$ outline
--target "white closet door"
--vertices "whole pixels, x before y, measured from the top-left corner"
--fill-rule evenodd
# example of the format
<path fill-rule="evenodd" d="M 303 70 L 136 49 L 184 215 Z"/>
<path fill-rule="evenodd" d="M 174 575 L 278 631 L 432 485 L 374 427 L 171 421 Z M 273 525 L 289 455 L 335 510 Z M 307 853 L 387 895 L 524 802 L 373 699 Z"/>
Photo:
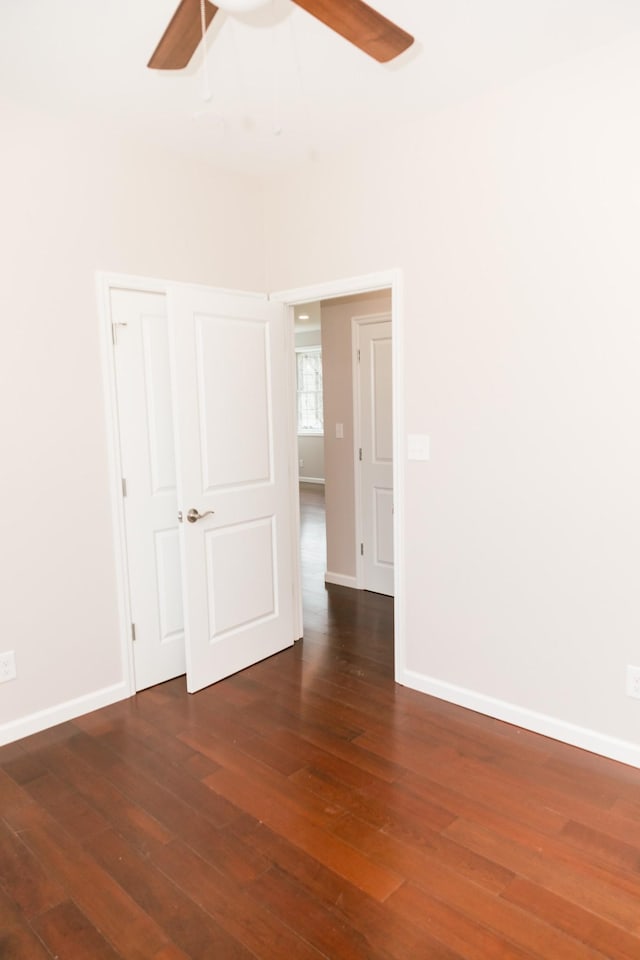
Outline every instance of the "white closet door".
<path fill-rule="evenodd" d="M 176 479 L 166 300 L 163 294 L 116 289 L 110 292 L 112 322 L 114 326 L 114 347 L 123 484 L 125 523 L 133 640 L 135 687 L 139 690 L 185 673 L 184 626 L 181 569 L 177 512 Z"/>

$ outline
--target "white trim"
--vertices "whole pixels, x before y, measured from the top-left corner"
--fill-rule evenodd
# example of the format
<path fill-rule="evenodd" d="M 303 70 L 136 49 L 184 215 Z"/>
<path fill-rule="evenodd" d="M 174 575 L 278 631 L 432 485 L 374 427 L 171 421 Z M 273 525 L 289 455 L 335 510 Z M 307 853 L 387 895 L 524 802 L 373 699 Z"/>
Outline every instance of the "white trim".
<path fill-rule="evenodd" d="M 355 277 L 320 283 L 290 290 L 274 292 L 269 294 L 269 299 L 291 305 L 298 305 L 303 303 L 363 293 L 373 292 L 391 287 L 401 278 L 401 270 L 393 269 Z"/>
<path fill-rule="evenodd" d="M 406 662 L 406 631 L 404 551 L 404 491 L 405 487 L 404 440 L 405 419 L 404 410 L 404 370 L 403 273 L 398 267 L 391 270 L 270 293 L 268 298 L 291 307 L 303 303 L 391 288 L 392 298 L 392 308 L 391 312 L 393 329 L 392 348 L 393 383 L 394 487 L 394 635 L 395 678 L 398 683 Z M 346 578 L 351 582 L 342 585 L 355 586 L 355 578 Z M 301 610 L 301 593 L 296 597 Z M 342 576 L 328 573 L 324 578 L 328 583 L 327 576 Z M 301 590 L 299 583 L 296 589 Z"/>
<path fill-rule="evenodd" d="M 10 743 L 64 722 L 68 721 L 131 696 L 126 680 L 119 683 L 46 709 L 25 716 L 13 721 L 0 725 L 0 746 Z"/>
<path fill-rule="evenodd" d="M 640 744 L 626 741 L 501 700 L 410 670 L 406 670 L 396 679 L 404 685 L 418 691 L 565 743 L 640 769 Z"/>
<path fill-rule="evenodd" d="M 325 479 L 321 478 L 307 477 L 299 476 L 299 483 L 310 483 L 314 484 L 325 485 Z"/>
<path fill-rule="evenodd" d="M 166 294 L 170 286 L 177 283 L 183 288 L 195 290 L 207 290 L 214 289 L 222 295 L 239 296 L 263 300 L 271 298 L 266 292 L 239 290 L 234 288 L 215 287 L 205 284 L 149 277 L 138 275 L 131 275 L 116 273 L 111 273 L 107 271 L 96 271 L 96 276 L 98 283 L 105 283 L 109 288 L 116 289 Z"/>
<path fill-rule="evenodd" d="M 361 490 L 361 471 L 359 457 L 359 450 L 362 444 L 361 437 L 360 375 L 360 365 L 358 356 L 359 346 L 359 328 L 353 316 L 351 322 L 352 396 L 353 438 L 353 471 L 354 493 L 354 550 L 356 577 L 356 586 L 360 589 L 364 589 L 364 561 L 360 546 L 363 542 L 362 503 Z"/>
<path fill-rule="evenodd" d="M 122 493 L 122 470 L 114 346 L 112 335 L 112 324 L 110 294 L 112 289 L 129 289 L 147 292 L 166 294 L 165 289 L 156 281 L 145 282 L 138 278 L 124 278 L 120 275 L 97 273 L 98 313 L 100 332 L 103 387 L 108 453 L 110 494 L 117 594 L 120 650 L 127 696 L 135 694 L 135 678 L 131 631 L 132 616 L 130 599 L 124 504 Z"/>
<path fill-rule="evenodd" d="M 113 273 L 102 271 L 96 271 L 96 279 L 99 289 L 115 289 L 159 293 L 165 293 L 170 282 L 155 278 L 151 278 L 142 276 Z"/>
<path fill-rule="evenodd" d="M 356 579 L 356 577 L 326 571 L 324 579 L 326 583 L 347 587 L 355 589 L 359 589 Z"/>
<path fill-rule="evenodd" d="M 392 387 L 393 409 L 393 432 L 394 544 L 394 671 L 397 683 L 406 668 L 406 644 L 405 553 L 405 461 L 404 457 L 405 441 L 405 425 L 404 306 L 404 294 L 403 275 L 400 270 L 395 270 L 392 286 Z"/>

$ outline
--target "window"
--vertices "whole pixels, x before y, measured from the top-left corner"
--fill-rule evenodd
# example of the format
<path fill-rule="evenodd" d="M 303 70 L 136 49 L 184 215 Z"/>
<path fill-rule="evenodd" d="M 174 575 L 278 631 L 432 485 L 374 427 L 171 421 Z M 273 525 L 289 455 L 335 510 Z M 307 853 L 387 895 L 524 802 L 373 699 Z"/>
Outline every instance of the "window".
<path fill-rule="evenodd" d="M 320 346 L 315 347 L 302 347 L 296 349 L 297 414 L 297 431 L 299 435 L 323 435 L 322 355 Z"/>

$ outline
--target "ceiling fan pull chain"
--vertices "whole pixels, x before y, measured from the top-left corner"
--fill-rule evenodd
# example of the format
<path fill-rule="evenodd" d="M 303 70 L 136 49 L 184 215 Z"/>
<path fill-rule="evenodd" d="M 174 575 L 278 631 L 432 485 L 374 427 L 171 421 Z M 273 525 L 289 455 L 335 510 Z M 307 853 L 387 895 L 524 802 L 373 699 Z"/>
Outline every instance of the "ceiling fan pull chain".
<path fill-rule="evenodd" d="M 200 12 L 202 39 L 202 67 L 203 89 L 203 100 L 208 103 L 212 97 L 211 93 L 207 57 L 206 33 L 207 27 L 205 9 L 205 0 L 200 0 Z"/>

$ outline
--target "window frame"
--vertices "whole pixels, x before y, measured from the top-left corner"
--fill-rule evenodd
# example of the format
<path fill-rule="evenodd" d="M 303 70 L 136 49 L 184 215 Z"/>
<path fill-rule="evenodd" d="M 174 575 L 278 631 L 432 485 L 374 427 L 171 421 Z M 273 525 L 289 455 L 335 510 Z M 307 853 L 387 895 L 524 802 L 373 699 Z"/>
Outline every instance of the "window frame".
<path fill-rule="evenodd" d="M 299 398 L 301 393 L 310 391 L 303 391 L 299 389 L 298 366 L 298 356 L 301 354 L 313 354 L 319 356 L 322 364 L 322 347 L 320 343 L 306 346 L 302 345 L 295 347 L 296 363 L 296 377 L 295 381 L 296 389 L 296 433 L 298 437 L 324 437 L 324 414 L 323 403 L 321 408 L 322 412 L 322 430 L 315 430 L 301 429 L 299 419 Z M 321 366 L 322 384 L 321 391 L 315 391 L 316 394 L 319 393 L 324 397 L 324 371 Z"/>

